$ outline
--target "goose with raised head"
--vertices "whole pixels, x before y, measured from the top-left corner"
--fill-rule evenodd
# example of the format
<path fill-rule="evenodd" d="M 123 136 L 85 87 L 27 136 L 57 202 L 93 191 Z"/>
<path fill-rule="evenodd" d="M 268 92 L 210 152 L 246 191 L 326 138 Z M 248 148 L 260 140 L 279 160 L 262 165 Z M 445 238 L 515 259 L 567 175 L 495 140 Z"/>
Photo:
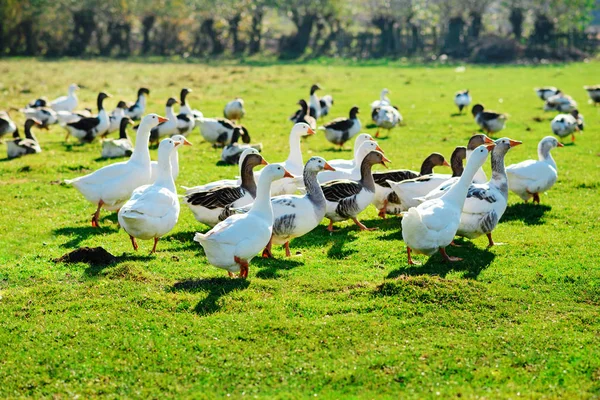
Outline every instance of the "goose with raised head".
<path fill-rule="evenodd" d="M 174 180 L 178 179 L 179 171 L 179 162 L 178 151 L 171 153 L 170 159 L 172 175 Z M 151 161 L 151 182 L 153 182 L 157 179 L 158 173 L 158 161 Z M 192 146 L 192 143 L 188 141 L 186 137 L 178 134 L 171 137 L 174 141 L 181 142 L 185 146 Z"/>
<path fill-rule="evenodd" d="M 47 104 L 50 108 L 56 112 L 63 111 L 72 112 L 77 108 L 78 104 L 78 99 L 76 95 L 76 91 L 79 90 L 79 86 L 73 82 L 68 88 L 68 92 L 67 96 L 63 96 L 59 97 L 52 101 Z"/>
<path fill-rule="evenodd" d="M 129 235 L 134 250 L 138 250 L 136 239 L 147 240 L 153 239 L 154 243 L 151 253 L 155 253 L 159 239 L 173 229 L 177 222 L 180 211 L 180 206 L 174 181 L 172 176 L 170 160 L 171 156 L 183 142 L 176 141 L 168 137 L 160 142 L 158 150 L 158 176 L 154 183 L 141 186 L 134 190 L 130 199 L 118 210 L 118 220 L 120 225 Z"/>
<path fill-rule="evenodd" d="M 484 132 L 490 134 L 498 132 L 503 129 L 504 129 L 506 120 L 507 120 L 507 115 L 487 110 L 489 111 L 484 110 L 484 106 L 480 104 L 476 104 L 472 109 L 472 114 L 474 117 L 476 122 Z"/>
<path fill-rule="evenodd" d="M 236 97 L 235 99 L 227 103 L 224 109 L 223 114 L 226 119 L 237 121 L 238 125 L 241 121 L 241 120 L 245 115 L 244 101 L 241 97 Z"/>
<path fill-rule="evenodd" d="M 90 174 L 70 180 L 64 180 L 66 184 L 71 184 L 89 201 L 98 207 L 93 215 L 91 222 L 93 227 L 98 227 L 98 218 L 102 208 L 112 211 L 118 210 L 130 198 L 133 191 L 140 186 L 151 183 L 150 155 L 148 145 L 151 130 L 166 119 L 155 114 L 150 114 L 143 117 L 137 131 L 136 142 L 133 153 L 127 161 L 115 163 L 101 168 Z"/>
<path fill-rule="evenodd" d="M 442 197 L 426 201 L 402 213 L 402 235 L 407 248 L 408 264 L 416 264 L 412 259 L 411 252 L 421 253 L 430 256 L 439 251 L 445 261 L 460 261 L 460 258 L 448 256 L 445 249 L 452 242 L 460 224 L 461 213 L 471 182 L 477 170 L 485 163 L 489 150 L 493 149 L 494 143 L 486 146 L 481 146 L 476 149 L 468 160 L 462 175 L 458 182 L 448 191 Z"/>
<path fill-rule="evenodd" d="M 177 104 L 177 100 L 171 97 L 167 101 L 165 107 L 165 117 L 164 122 L 162 122 L 151 130 L 150 143 L 154 143 L 158 144 L 161 137 L 166 136 L 170 136 L 179 133 L 177 127 L 178 121 L 177 117 L 174 112 L 173 106 Z"/>
<path fill-rule="evenodd" d="M 580 132 L 584 130 L 584 123 L 583 116 L 579 113 L 577 109 L 573 109 L 569 114 L 558 114 L 551 122 L 551 128 L 553 133 L 561 138 L 561 139 L 571 134 L 572 143 L 575 141 L 575 132 Z"/>
<path fill-rule="evenodd" d="M 390 93 L 390 90 L 386 88 L 383 88 L 380 94 L 380 99 L 376 100 L 371 103 L 371 108 L 372 110 L 383 106 L 391 106 L 392 104 L 390 100 L 387 95 Z"/>
<path fill-rule="evenodd" d="M 258 182 L 254 204 L 247 214 L 236 214 L 231 216 L 218 224 L 205 234 L 195 233 L 194 240 L 202 246 L 209 262 L 216 267 L 226 269 L 230 276 L 238 272 L 241 278 L 248 278 L 249 262 L 266 246 L 272 235 L 274 218 L 270 198 L 271 183 L 278 179 L 292 176 L 282 165 L 273 164 L 265 167 Z"/>
<path fill-rule="evenodd" d="M 464 108 L 469 106 L 470 105 L 472 100 L 468 89 L 466 90 L 461 90 L 456 92 L 454 98 L 454 102 L 455 104 L 458 108 L 461 115 Z"/>
<path fill-rule="evenodd" d="M 7 151 L 7 157 L 10 159 L 29 154 L 41 153 L 42 150 L 37 140 L 31 130 L 32 126 L 42 126 L 39 122 L 32 119 L 27 119 L 24 125 L 25 138 L 24 139 L 19 136 L 19 131 L 15 130 L 13 133 L 13 141 L 6 141 Z"/>
<path fill-rule="evenodd" d="M 146 96 L 149 96 L 150 90 L 144 87 L 138 89 L 136 102 L 129 106 L 125 112 L 126 115 L 133 120 L 138 120 L 144 115 L 146 108 Z"/>
<path fill-rule="evenodd" d="M 321 117 L 321 110 L 320 101 L 315 91 L 323 89 L 317 84 L 313 84 L 310 89 L 309 106 L 309 115 L 316 120 Z"/>
<path fill-rule="evenodd" d="M 373 165 L 378 164 L 386 166 L 385 162 L 391 162 L 380 151 L 371 151 L 363 160 L 361 164 L 361 175 L 359 181 L 349 180 L 334 180 L 321 185 L 326 201 L 326 216 L 330 221 L 327 229 L 333 233 L 333 223 L 350 219 L 362 230 L 372 230 L 377 228 L 368 228 L 357 219 L 358 215 L 373 201 L 375 194 L 375 185 L 371 170 Z"/>
<path fill-rule="evenodd" d="M 324 171 L 318 175 L 318 180 L 320 184 L 323 184 L 335 180 L 345 179 L 352 180 L 360 180 L 361 176 L 361 168 L 363 159 L 372 151 L 378 151 L 384 154 L 384 152 L 375 141 L 365 141 L 360 147 L 357 152 L 357 162 L 353 169 L 347 170 L 343 169 L 330 171 Z"/>
<path fill-rule="evenodd" d="M 195 188 L 191 188 L 186 191 L 185 201 L 192 212 L 197 221 L 212 227 L 232 214 L 231 208 L 244 206 L 251 203 L 256 196 L 256 186 L 253 169 L 260 165 L 269 165 L 255 149 L 249 148 L 244 150 L 240 158 L 240 170 L 241 184 L 234 186 L 221 186 L 206 190 Z"/>
<path fill-rule="evenodd" d="M 526 202 L 533 197 L 533 202 L 539 204 L 540 200 L 539 194 L 547 191 L 556 183 L 558 176 L 556 163 L 551 154 L 551 150 L 557 147 L 563 147 L 562 143 L 552 136 L 547 136 L 540 141 L 538 145 L 538 160 L 528 160 L 506 167 L 506 172 L 508 179 L 508 188 Z"/>
<path fill-rule="evenodd" d="M 371 135 L 366 133 L 362 133 L 357 135 L 354 142 L 354 152 L 353 150 L 354 157 L 350 160 L 340 159 L 336 159 L 328 161 L 328 164 L 337 170 L 343 170 L 349 173 L 356 165 L 360 165 L 361 159 L 358 153 L 361 146 L 364 142 L 369 141 L 374 141 Z"/>
<path fill-rule="evenodd" d="M 191 109 L 191 108 L 187 102 L 187 96 L 192 90 L 188 88 L 183 88 L 180 93 L 180 112 L 177 116 L 177 129 L 180 134 L 186 136 L 193 131 L 196 121 Z"/>
<path fill-rule="evenodd" d="M 304 99 L 300 99 L 297 104 L 300 105 L 300 109 L 293 115 L 289 118 L 292 122 L 297 123 L 303 122 L 309 125 L 313 130 L 317 129 L 316 119 L 309 115 L 308 109 L 308 105 Z"/>
<path fill-rule="evenodd" d="M 349 118 L 343 118 L 341 117 L 333 120 L 319 128 L 321 130 L 325 130 L 326 139 L 334 145 L 339 145 L 341 149 L 345 142 L 349 140 L 357 134 L 358 134 L 361 129 L 361 123 L 357 116 L 359 113 L 359 108 L 355 106 L 349 110 Z"/>
<path fill-rule="evenodd" d="M 104 139 L 102 142 L 102 149 L 101 158 L 110 158 L 129 157 L 133 152 L 133 144 L 127 134 L 128 125 L 133 125 L 133 121 L 125 116 L 120 119 L 119 135 L 119 139 Z"/>
<path fill-rule="evenodd" d="M 97 98 L 98 116 L 94 117 L 82 118 L 75 122 L 66 124 L 66 128 L 69 134 L 73 136 L 83 143 L 91 143 L 95 138 L 97 136 L 105 134 L 108 130 L 110 125 L 109 117 L 104 107 L 104 100 L 111 96 L 103 92 L 100 92 Z"/>

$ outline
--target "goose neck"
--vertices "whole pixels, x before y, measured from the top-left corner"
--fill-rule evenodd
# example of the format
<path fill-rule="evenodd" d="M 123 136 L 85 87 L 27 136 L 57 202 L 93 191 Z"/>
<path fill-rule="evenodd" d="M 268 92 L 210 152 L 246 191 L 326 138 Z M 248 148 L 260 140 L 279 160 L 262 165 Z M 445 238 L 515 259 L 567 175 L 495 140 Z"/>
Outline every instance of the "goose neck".
<path fill-rule="evenodd" d="M 375 192 L 375 184 L 372 173 L 372 164 L 366 156 L 361 163 L 360 167 L 360 171 L 361 177 L 360 182 L 368 191 Z"/>
<path fill-rule="evenodd" d="M 137 162 L 146 165 L 150 165 L 150 155 L 149 148 L 150 128 L 142 123 L 139 127 L 136 136 L 136 141 L 133 153 L 130 158 L 130 161 Z"/>
<path fill-rule="evenodd" d="M 261 174 L 258 184 L 257 189 L 255 200 L 249 214 L 253 214 L 264 218 L 272 222 L 273 220 L 273 212 L 270 199 L 272 178 L 266 174 Z"/>
<path fill-rule="evenodd" d="M 177 149 L 173 149 L 171 154 L 167 157 L 159 157 L 158 161 L 157 170 L 157 178 L 154 185 L 166 188 L 175 194 L 176 189 L 172 174 L 171 161 L 173 157 L 173 153 L 177 153 Z"/>
<path fill-rule="evenodd" d="M 253 196 L 251 197 L 256 197 L 257 193 L 257 187 L 256 182 L 254 177 L 253 166 L 252 164 L 248 162 L 248 156 L 240 166 L 241 185 L 240 186 L 249 192 Z"/>
<path fill-rule="evenodd" d="M 325 198 L 321 187 L 318 181 L 317 177 L 318 171 L 307 170 L 305 167 L 303 175 L 303 178 L 306 190 L 306 196 L 313 204 L 318 205 L 325 204 Z"/>

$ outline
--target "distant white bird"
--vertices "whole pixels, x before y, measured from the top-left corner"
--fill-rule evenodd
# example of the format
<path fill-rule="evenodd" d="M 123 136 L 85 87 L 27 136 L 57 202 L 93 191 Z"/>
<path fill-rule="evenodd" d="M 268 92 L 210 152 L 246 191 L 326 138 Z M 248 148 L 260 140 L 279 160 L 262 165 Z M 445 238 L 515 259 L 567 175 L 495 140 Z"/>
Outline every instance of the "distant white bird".
<path fill-rule="evenodd" d="M 548 87 L 534 88 L 534 90 L 540 99 L 544 101 L 548 100 L 551 97 L 557 95 L 561 93 L 561 91 L 555 87 L 550 86 Z"/>
<path fill-rule="evenodd" d="M 376 100 L 371 103 L 371 108 L 372 110 L 379 107 L 386 106 L 390 106 L 392 105 L 390 100 L 387 95 L 390 93 L 389 89 L 385 88 L 381 91 L 380 100 Z"/>
<path fill-rule="evenodd" d="M 556 94 L 556 95 L 549 97 L 546 101 L 544 105 L 544 111 L 556 111 L 565 113 L 570 112 L 578 108 L 577 102 L 570 96 L 560 93 Z"/>
<path fill-rule="evenodd" d="M 375 137 L 378 138 L 380 128 L 387 130 L 389 136 L 389 131 L 399 124 L 402 120 L 402 116 L 398 110 L 395 106 L 381 106 L 373 109 L 372 114 L 372 118 L 375 123 L 378 127 Z"/>
<path fill-rule="evenodd" d="M 138 90 L 136 102 L 134 104 L 130 105 L 125 112 L 127 116 L 133 120 L 138 120 L 144 115 L 146 107 L 146 98 L 150 93 L 149 89 L 143 87 Z"/>
<path fill-rule="evenodd" d="M 66 111 L 71 112 L 77 108 L 78 104 L 78 99 L 75 92 L 79 90 L 79 86 L 73 83 L 69 86 L 68 91 L 68 95 L 60 97 L 52 101 L 48 104 L 50 108 L 57 112 L 60 111 Z"/>
<path fill-rule="evenodd" d="M 333 99 L 332 95 L 326 95 L 322 97 L 321 97 L 319 101 L 320 103 L 321 113 L 321 117 L 327 116 L 328 115 L 330 110 L 334 103 L 334 99 Z"/>
<path fill-rule="evenodd" d="M 321 116 L 321 108 L 320 101 L 315 91 L 322 89 L 318 84 L 313 84 L 310 89 L 309 108 L 309 115 L 314 118 L 318 120 Z"/>
<path fill-rule="evenodd" d="M 109 117 L 109 128 L 104 136 L 113 132 L 114 132 L 120 129 L 122 117 L 126 117 L 127 104 L 123 101 L 119 101 L 116 108 L 114 109 Z"/>
<path fill-rule="evenodd" d="M 456 105 L 459 109 L 459 113 L 462 113 L 463 109 L 471 104 L 471 97 L 469 93 L 469 92 L 468 88 L 467 90 L 463 90 L 456 92 L 454 99 L 455 106 Z"/>
<path fill-rule="evenodd" d="M 100 92 L 97 98 L 98 116 L 94 117 L 82 118 L 75 122 L 66 124 L 66 129 L 68 130 L 69 134 L 77 138 L 81 143 L 89 143 L 93 141 L 96 136 L 104 136 L 110 127 L 109 117 L 104 107 L 103 103 L 105 99 L 111 96 L 103 92 Z"/>
<path fill-rule="evenodd" d="M 559 114 L 552 120 L 551 124 L 551 128 L 553 133 L 561 138 L 571 135 L 572 142 L 576 141 L 575 138 L 574 132 L 584 131 L 584 122 L 583 117 L 576 109 L 567 114 Z"/>
<path fill-rule="evenodd" d="M 1 138 L 6 135 L 13 134 L 16 130 L 18 133 L 18 129 L 16 125 L 9 115 L 8 112 L 4 111 L 0 111 L 0 138 Z"/>
<path fill-rule="evenodd" d="M 133 145 L 127 134 L 127 128 L 129 124 L 133 124 L 132 120 L 125 116 L 120 120 L 119 135 L 119 139 L 106 139 L 102 141 L 102 149 L 101 158 L 108 158 L 129 157 L 133 152 Z"/>
<path fill-rule="evenodd" d="M 7 151 L 7 157 L 10 159 L 29 154 L 34 154 L 39 153 L 42 151 L 37 140 L 31 131 L 31 127 L 36 126 L 42 126 L 39 122 L 32 119 L 27 119 L 24 126 L 25 135 L 24 139 L 19 136 L 18 129 L 13 132 L 13 141 L 6 141 Z"/>
<path fill-rule="evenodd" d="M 238 125 L 241 121 L 241 120 L 245 115 L 244 102 L 242 98 L 237 97 L 233 100 L 227 103 L 224 109 L 223 115 L 226 119 L 237 121 Z"/>

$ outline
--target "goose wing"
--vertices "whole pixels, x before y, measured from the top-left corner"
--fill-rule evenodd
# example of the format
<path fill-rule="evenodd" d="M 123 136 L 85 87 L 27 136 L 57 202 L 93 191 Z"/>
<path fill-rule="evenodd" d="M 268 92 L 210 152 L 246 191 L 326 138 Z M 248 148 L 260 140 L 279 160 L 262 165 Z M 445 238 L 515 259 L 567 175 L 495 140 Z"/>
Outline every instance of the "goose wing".
<path fill-rule="evenodd" d="M 357 182 L 349 180 L 336 180 L 329 182 L 322 185 L 321 186 L 326 199 L 331 202 L 337 202 L 345 198 L 350 197 L 357 194 L 362 190 L 362 186 Z"/>

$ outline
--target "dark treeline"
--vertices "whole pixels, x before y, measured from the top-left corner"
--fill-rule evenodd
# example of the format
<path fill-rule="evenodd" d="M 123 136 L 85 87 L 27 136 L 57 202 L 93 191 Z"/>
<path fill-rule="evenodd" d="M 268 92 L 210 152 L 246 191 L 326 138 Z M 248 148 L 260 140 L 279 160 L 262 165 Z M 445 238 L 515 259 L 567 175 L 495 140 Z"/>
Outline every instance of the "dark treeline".
<path fill-rule="evenodd" d="M 446 54 L 453 57 L 487 61 L 506 61 L 519 57 L 567 59 L 596 51 L 597 37 L 588 31 L 595 0 L 508 0 L 502 1 L 480 0 L 392 0 L 351 1 L 331 0 L 226 0 L 222 1 L 166 0 L 108 0 L 101 2 L 85 0 L 3 0 L 0 4 L 0 56 L 96 56 L 122 57 L 142 55 L 212 57 L 236 57 L 260 54 L 275 55 L 283 59 L 306 57 L 333 56 L 361 58 L 427 56 Z"/>

